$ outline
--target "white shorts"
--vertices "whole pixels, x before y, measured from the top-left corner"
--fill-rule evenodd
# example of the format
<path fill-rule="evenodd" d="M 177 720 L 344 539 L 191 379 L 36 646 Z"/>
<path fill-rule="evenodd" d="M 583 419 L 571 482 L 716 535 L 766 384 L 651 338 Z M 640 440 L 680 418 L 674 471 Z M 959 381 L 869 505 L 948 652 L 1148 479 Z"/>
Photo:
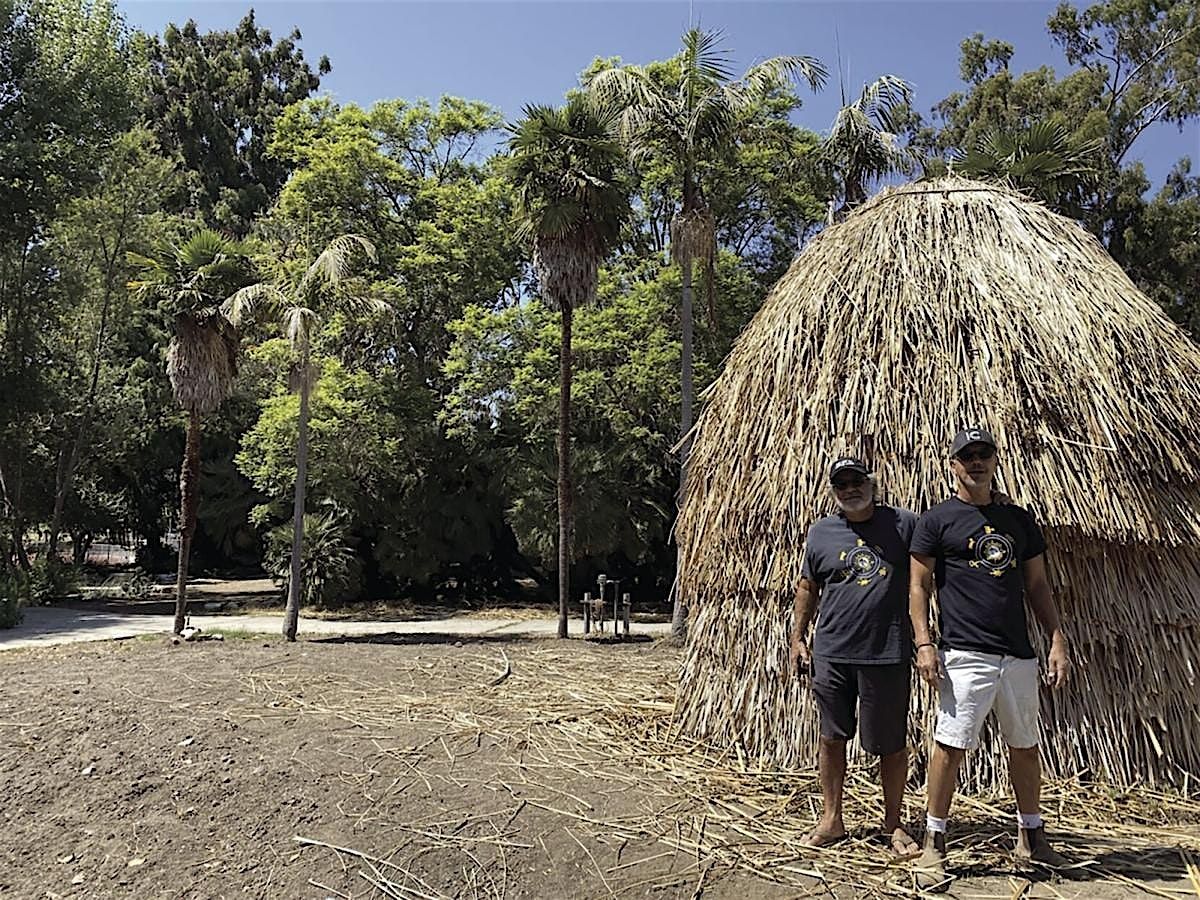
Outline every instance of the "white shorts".
<path fill-rule="evenodd" d="M 994 708 L 1002 736 L 1010 748 L 1030 749 L 1039 744 L 1039 665 L 1037 659 L 1025 659 L 973 651 L 946 650 L 939 653 L 945 673 L 940 682 L 939 713 L 934 737 L 937 742 L 959 749 L 972 750 L 978 748 L 980 732 L 989 712 Z"/>

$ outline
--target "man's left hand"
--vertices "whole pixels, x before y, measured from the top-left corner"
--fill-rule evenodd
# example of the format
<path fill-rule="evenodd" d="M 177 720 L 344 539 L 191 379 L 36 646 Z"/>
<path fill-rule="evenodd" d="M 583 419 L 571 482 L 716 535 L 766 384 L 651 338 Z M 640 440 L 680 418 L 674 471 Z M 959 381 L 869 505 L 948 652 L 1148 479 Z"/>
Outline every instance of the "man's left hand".
<path fill-rule="evenodd" d="M 1046 681 L 1049 686 L 1054 689 L 1060 688 L 1068 682 L 1071 666 L 1066 641 L 1060 638 L 1053 641 L 1048 655 Z"/>

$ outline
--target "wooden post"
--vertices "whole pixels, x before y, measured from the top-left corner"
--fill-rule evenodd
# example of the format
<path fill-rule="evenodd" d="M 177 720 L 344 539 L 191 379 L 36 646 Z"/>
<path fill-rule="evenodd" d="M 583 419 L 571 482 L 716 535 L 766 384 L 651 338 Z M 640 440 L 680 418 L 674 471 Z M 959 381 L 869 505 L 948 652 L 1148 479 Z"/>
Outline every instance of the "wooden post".
<path fill-rule="evenodd" d="M 623 621 L 624 633 L 627 637 L 630 632 L 631 602 L 631 598 L 629 593 L 623 594 Z"/>
<path fill-rule="evenodd" d="M 590 592 L 585 592 L 583 603 L 583 615 L 584 623 L 583 628 L 584 634 L 590 633 L 591 621 L 592 598 Z"/>

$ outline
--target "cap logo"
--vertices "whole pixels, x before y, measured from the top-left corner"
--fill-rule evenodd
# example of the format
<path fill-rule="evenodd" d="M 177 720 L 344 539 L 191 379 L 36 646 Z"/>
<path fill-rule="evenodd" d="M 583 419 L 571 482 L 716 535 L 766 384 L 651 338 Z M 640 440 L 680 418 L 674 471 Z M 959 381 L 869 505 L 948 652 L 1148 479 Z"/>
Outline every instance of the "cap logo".
<path fill-rule="evenodd" d="M 967 436 L 972 440 L 980 440 L 982 436 L 979 430 L 971 430 L 967 432 Z"/>

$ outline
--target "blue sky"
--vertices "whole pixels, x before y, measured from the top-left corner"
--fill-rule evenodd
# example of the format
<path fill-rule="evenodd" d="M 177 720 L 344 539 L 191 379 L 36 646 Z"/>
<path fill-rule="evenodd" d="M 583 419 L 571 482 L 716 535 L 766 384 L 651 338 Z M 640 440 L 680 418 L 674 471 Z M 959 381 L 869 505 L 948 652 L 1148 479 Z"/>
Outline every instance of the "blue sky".
<path fill-rule="evenodd" d="M 863 82 L 883 73 L 899 74 L 915 85 L 917 107 L 926 115 L 933 104 L 962 86 L 958 74 L 958 45 L 975 31 L 1011 42 L 1017 50 L 1011 65 L 1018 72 L 1048 63 L 1061 73 L 1070 68 L 1044 28 L 1055 3 L 1012 0 L 921 2 L 707 2 L 700 0 L 597 2 L 484 0 L 480 2 L 356 2 L 313 1 L 254 3 L 257 20 L 278 38 L 299 26 L 305 55 L 314 63 L 324 53 L 334 66 L 321 87 L 340 101 L 366 105 L 384 98 L 434 99 L 445 93 L 488 102 L 513 120 L 527 102 L 557 102 L 595 56 L 615 56 L 638 64 L 676 53 L 680 34 L 690 23 L 722 30 L 739 69 L 775 54 L 800 53 L 818 57 L 834 71 L 839 47 L 848 93 L 855 95 Z M 121 0 L 120 6 L 131 25 L 159 33 L 168 22 L 195 19 L 203 31 L 232 27 L 252 5 L 221 0 Z M 1142 159 L 1157 185 L 1177 158 L 1188 154 L 1200 168 L 1200 127 L 1194 123 L 1185 131 L 1163 124 L 1143 134 L 1130 159 Z M 806 94 L 796 121 L 819 132 L 828 129 L 840 100 L 836 78 L 819 95 Z"/>

